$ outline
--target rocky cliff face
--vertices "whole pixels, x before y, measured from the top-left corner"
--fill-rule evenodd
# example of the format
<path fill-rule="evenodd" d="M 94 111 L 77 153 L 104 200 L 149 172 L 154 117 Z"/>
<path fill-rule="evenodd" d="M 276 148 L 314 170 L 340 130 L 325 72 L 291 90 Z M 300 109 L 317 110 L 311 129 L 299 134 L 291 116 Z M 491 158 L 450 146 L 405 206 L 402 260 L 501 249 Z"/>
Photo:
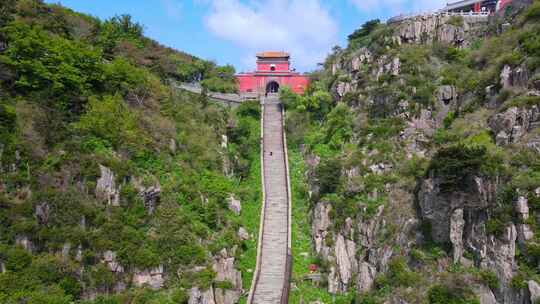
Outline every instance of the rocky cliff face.
<path fill-rule="evenodd" d="M 488 16 L 455 16 L 440 14 L 429 14 L 407 19 L 396 24 L 395 34 L 394 38 L 400 43 L 418 43 L 416 44 L 438 42 L 450 44 L 459 47 L 469 47 L 472 40 L 485 35 L 487 30 Z"/>
<path fill-rule="evenodd" d="M 329 88 L 337 108 L 346 105 L 351 117 L 351 135 L 338 146 L 335 138 L 308 143 L 304 147 L 310 198 L 313 202 L 311 210 L 311 232 L 314 251 L 324 263 L 322 271 L 328 282 L 327 291 L 333 294 L 346 294 L 353 289 L 358 292 L 357 299 L 379 299 L 381 303 L 431 303 L 437 288 L 447 288 L 465 299 L 470 296 L 485 304 L 534 303 L 538 298 L 538 215 L 537 206 L 540 189 L 538 174 L 539 145 L 540 70 L 527 65 L 537 55 L 521 53 L 522 59 L 511 64 L 504 63 L 502 53 L 498 59 L 486 59 L 487 45 L 476 52 L 469 50 L 475 40 L 488 44 L 511 38 L 510 24 L 493 31 L 498 20 L 485 16 L 463 16 L 431 15 L 417 17 L 377 28 L 366 38 L 350 42 L 348 49 L 338 49 L 327 60 L 321 82 Z M 333 179 L 323 172 L 329 162 L 339 163 L 340 171 Z M 415 273 L 424 278 L 400 281 L 399 276 Z M 470 74 L 469 65 L 483 65 L 484 71 Z M 508 45 L 505 50 L 519 52 L 523 45 Z M 386 287 L 394 290 L 394 295 L 379 296 Z M 328 127 L 323 122 L 322 133 L 328 137 Z M 339 185 L 328 189 L 329 178 Z M 406 266 L 395 267 L 404 257 Z M 439 160 L 444 151 L 454 151 Z"/>

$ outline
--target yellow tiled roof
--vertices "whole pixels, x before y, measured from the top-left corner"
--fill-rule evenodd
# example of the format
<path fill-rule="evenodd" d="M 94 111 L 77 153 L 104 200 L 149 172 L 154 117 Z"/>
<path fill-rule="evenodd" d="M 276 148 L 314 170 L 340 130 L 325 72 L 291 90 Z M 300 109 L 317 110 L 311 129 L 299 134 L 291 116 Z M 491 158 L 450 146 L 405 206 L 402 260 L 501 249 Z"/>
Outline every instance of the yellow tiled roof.
<path fill-rule="evenodd" d="M 290 57 L 289 53 L 285 52 L 277 51 L 266 51 L 264 52 L 258 53 L 256 56 L 260 58 L 279 58 Z"/>

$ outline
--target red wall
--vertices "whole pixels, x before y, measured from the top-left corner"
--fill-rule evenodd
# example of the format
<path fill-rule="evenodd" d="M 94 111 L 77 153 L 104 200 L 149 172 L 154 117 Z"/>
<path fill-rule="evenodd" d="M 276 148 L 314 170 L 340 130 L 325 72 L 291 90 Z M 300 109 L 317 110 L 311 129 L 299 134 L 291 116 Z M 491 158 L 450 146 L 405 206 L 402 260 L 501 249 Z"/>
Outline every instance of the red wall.
<path fill-rule="evenodd" d="M 277 81 L 281 88 L 283 86 L 288 87 L 294 92 L 298 94 L 303 94 L 307 88 L 309 84 L 309 80 L 307 77 L 297 74 L 291 74 L 284 76 L 272 76 L 249 74 L 242 74 L 236 76 L 238 81 L 240 93 L 246 93 L 250 92 L 264 94 L 266 91 L 266 87 L 268 83 L 272 81 Z"/>
<path fill-rule="evenodd" d="M 271 66 L 274 65 L 275 65 L 276 68 L 275 71 L 281 71 L 288 72 L 289 70 L 289 63 L 257 63 L 257 71 L 271 71 Z"/>

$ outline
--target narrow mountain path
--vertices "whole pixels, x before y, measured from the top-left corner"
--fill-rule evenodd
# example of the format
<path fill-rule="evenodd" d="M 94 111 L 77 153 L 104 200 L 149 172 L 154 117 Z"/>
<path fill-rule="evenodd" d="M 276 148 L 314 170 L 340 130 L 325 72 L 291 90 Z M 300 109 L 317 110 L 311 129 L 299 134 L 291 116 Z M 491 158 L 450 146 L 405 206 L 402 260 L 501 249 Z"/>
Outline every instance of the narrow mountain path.
<path fill-rule="evenodd" d="M 258 266 L 250 296 L 251 304 L 285 304 L 288 300 L 288 290 L 290 274 L 290 264 L 289 201 L 287 163 L 283 132 L 283 120 L 280 100 L 275 96 L 270 96 L 264 99 L 263 126 L 263 171 L 265 198 L 264 211 L 262 222 L 258 259 Z"/>

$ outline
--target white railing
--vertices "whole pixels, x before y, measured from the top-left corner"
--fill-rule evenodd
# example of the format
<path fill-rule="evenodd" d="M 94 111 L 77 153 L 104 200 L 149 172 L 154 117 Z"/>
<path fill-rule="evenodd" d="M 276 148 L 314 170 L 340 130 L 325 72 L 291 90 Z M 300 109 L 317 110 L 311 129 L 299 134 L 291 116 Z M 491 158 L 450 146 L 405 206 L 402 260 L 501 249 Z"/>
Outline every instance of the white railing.
<path fill-rule="evenodd" d="M 457 12 L 441 11 L 436 12 L 430 12 L 403 14 L 393 17 L 387 20 L 387 24 L 396 23 L 404 21 L 409 19 L 413 19 L 419 17 L 442 16 L 474 16 L 487 17 L 492 14 L 488 11 L 476 12 L 472 11 L 466 12 Z"/>

